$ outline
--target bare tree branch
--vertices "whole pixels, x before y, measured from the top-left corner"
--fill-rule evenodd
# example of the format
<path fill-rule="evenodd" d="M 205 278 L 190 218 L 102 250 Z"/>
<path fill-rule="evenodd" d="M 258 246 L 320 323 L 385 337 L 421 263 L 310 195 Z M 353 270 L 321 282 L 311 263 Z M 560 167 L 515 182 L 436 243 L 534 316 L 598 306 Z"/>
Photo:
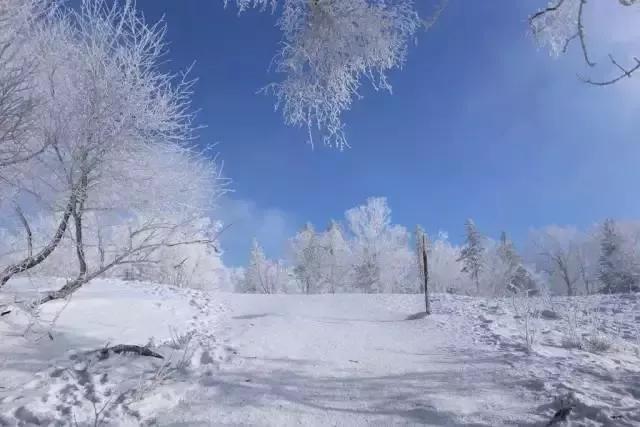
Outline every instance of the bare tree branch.
<path fill-rule="evenodd" d="M 224 229 L 219 232 L 211 239 L 198 239 L 174 240 L 168 237 L 159 241 L 154 241 L 156 235 L 149 225 L 144 226 L 148 230 L 148 234 L 139 243 L 133 243 L 133 236 L 140 236 L 140 230 L 131 230 L 129 233 L 129 247 L 117 255 L 108 263 L 99 267 L 94 271 L 88 271 L 85 263 L 84 270 L 81 266 L 78 276 L 73 280 L 67 282 L 63 287 L 58 290 L 47 293 L 34 304 L 39 305 L 55 300 L 67 298 L 87 283 L 114 268 L 123 265 L 138 265 L 156 262 L 149 258 L 160 249 L 180 246 L 197 245 L 215 245 L 215 243 Z M 79 242 L 78 245 L 84 247 L 83 242 Z M 175 231 L 182 229 L 176 226 Z"/>
<path fill-rule="evenodd" d="M 613 57 L 612 55 L 608 55 L 613 65 L 622 72 L 617 76 L 608 80 L 604 80 L 600 81 L 588 78 L 580 77 L 584 82 L 595 86 L 608 86 L 616 83 L 626 77 L 628 78 L 632 77 L 633 74 L 640 69 L 640 59 L 634 56 L 634 60 L 637 64 L 630 69 L 626 69 L 619 64 Z"/>
<path fill-rule="evenodd" d="M 544 9 L 537 12 L 530 16 L 529 21 L 529 22 L 533 29 L 533 25 L 534 21 L 542 17 L 551 12 L 554 12 L 558 10 L 562 6 L 565 1 L 566 0 L 557 0 L 559 1 L 555 5 L 549 6 Z"/>
<path fill-rule="evenodd" d="M 558 0 L 558 2 L 530 16 L 529 23 L 533 33 L 539 40 L 544 39 L 540 42 L 549 45 L 553 53 L 566 53 L 572 41 L 578 38 L 584 63 L 591 68 L 596 67 L 596 62 L 592 60 L 588 47 L 584 22 L 584 16 L 588 0 Z M 635 65 L 630 68 L 624 67 L 609 54 L 610 63 L 620 72 L 615 77 L 604 80 L 599 80 L 588 77 L 578 76 L 583 82 L 596 86 L 606 86 L 614 84 L 626 77 L 631 77 L 640 67 L 640 60 L 634 56 Z M 638 4 L 638 0 L 618 0 L 621 6 L 630 6 Z M 564 39 L 560 50 L 558 44 L 563 37 Z M 575 26 L 575 30 L 571 30 L 570 26 Z"/>
<path fill-rule="evenodd" d="M 577 33 L 579 37 L 583 56 L 585 62 L 588 66 L 593 67 L 596 65 L 595 62 L 591 61 L 588 52 L 586 43 L 583 22 L 583 16 L 584 6 L 587 1 L 585 0 L 580 0 L 580 3 L 578 13 L 578 19 L 577 23 L 578 31 Z"/>

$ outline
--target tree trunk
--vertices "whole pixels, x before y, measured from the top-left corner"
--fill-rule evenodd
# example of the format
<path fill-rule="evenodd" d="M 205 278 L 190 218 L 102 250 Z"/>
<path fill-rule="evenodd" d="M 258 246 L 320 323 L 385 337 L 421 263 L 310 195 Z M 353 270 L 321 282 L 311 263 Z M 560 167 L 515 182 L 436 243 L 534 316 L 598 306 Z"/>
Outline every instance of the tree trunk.
<path fill-rule="evenodd" d="M 63 299 L 69 296 L 82 287 L 86 283 L 91 279 L 85 275 L 78 277 L 72 281 L 66 283 L 61 289 L 47 293 L 46 295 L 36 302 L 36 305 L 41 305 L 51 301 L 59 299 Z"/>
<path fill-rule="evenodd" d="M 82 276 L 86 275 L 87 269 L 87 265 L 84 250 L 82 232 L 82 217 L 80 213 L 74 212 L 73 216 L 75 225 L 75 237 L 76 253 L 78 261 L 79 267 L 79 275 Z"/>
<path fill-rule="evenodd" d="M 73 210 L 72 214 L 74 219 L 75 231 L 75 239 L 76 251 L 79 267 L 79 277 L 84 277 L 87 273 L 87 266 L 84 248 L 82 219 L 84 212 L 84 206 L 87 194 L 87 186 L 88 184 L 86 174 L 83 174 L 81 181 L 81 185 L 76 205 Z"/>
<path fill-rule="evenodd" d="M 33 256 L 33 238 L 32 231 L 26 218 L 22 210 L 19 205 L 16 205 L 15 210 L 25 230 L 27 241 L 27 245 L 28 249 L 27 256 L 29 258 Z"/>
<path fill-rule="evenodd" d="M 564 276 L 565 283 L 567 288 L 567 293 L 569 297 L 575 296 L 574 295 L 574 291 L 572 282 L 568 276 L 569 275 L 565 273 Z"/>
<path fill-rule="evenodd" d="M 64 212 L 63 216 L 53 237 L 49 243 L 35 255 L 29 256 L 20 262 L 6 267 L 0 274 L 0 289 L 15 275 L 28 270 L 38 265 L 42 262 L 55 250 L 67 229 L 68 223 L 74 209 L 76 202 L 76 196 L 74 191 L 71 195 Z"/>
<path fill-rule="evenodd" d="M 97 229 L 97 238 L 99 257 L 99 266 L 101 269 L 104 268 L 105 258 L 105 253 L 100 226 L 98 226 Z"/>
<path fill-rule="evenodd" d="M 51 292 L 41 299 L 38 303 L 43 304 L 50 301 L 58 299 L 63 299 L 75 292 L 92 279 L 96 275 L 87 276 L 88 268 L 85 257 L 83 236 L 82 223 L 82 218 L 84 211 L 84 206 L 87 194 L 87 186 L 88 184 L 86 174 L 83 174 L 80 187 L 76 201 L 71 211 L 74 220 L 75 230 L 75 238 L 76 252 L 79 268 L 79 272 L 77 278 L 72 281 L 66 283 L 60 290 Z"/>

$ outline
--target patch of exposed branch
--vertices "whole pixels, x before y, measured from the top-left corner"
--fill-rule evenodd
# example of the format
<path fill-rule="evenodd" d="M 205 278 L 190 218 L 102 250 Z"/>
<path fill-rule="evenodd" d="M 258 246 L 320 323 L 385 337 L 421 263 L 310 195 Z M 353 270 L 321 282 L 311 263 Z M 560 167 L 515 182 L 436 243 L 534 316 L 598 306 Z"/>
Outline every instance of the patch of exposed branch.
<path fill-rule="evenodd" d="M 118 345 L 107 347 L 94 351 L 88 352 L 88 354 L 97 353 L 101 360 L 107 359 L 111 354 L 130 354 L 147 357 L 151 357 L 161 359 L 165 357 L 145 346 L 122 344 Z"/>

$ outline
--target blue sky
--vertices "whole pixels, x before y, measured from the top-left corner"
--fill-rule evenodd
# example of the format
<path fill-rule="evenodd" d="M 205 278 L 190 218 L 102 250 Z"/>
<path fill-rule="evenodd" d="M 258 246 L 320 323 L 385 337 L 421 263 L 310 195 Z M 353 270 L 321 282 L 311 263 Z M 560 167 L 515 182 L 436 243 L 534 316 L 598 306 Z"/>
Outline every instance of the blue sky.
<path fill-rule="evenodd" d="M 200 123 L 209 126 L 201 132 L 201 144 L 215 143 L 225 166 L 225 174 L 233 180 L 234 193 L 221 202 L 219 216 L 233 224 L 224 237 L 225 259 L 232 266 L 245 262 L 251 238 L 257 235 L 271 256 L 279 255 L 286 238 L 308 220 L 322 228 L 332 218 L 341 219 L 345 210 L 359 204 L 371 196 L 387 196 L 393 211 L 393 221 L 411 227 L 420 222 L 429 232 L 448 231 L 452 241 L 461 241 L 465 217 L 473 217 L 483 232 L 496 237 L 502 229 L 521 242 L 531 228 L 551 224 L 572 224 L 583 227 L 609 216 L 621 219 L 639 218 L 640 130 L 637 82 L 625 82 L 614 88 L 601 89 L 584 85 L 575 76 L 583 69 L 576 54 L 555 60 L 536 46 L 527 30 L 526 18 L 539 2 L 490 1 L 453 1 L 431 31 L 421 34 L 402 71 L 392 73 L 393 95 L 363 89 L 363 97 L 345 117 L 351 149 L 343 152 L 306 144 L 305 130 L 285 127 L 269 96 L 256 94 L 257 90 L 277 77 L 267 69 L 280 37 L 273 14 L 251 11 L 239 16 L 235 7 L 223 8 L 220 1 L 138 0 L 138 6 L 151 22 L 164 15 L 168 25 L 169 67 L 177 71 L 196 61 L 192 74 L 199 78 L 194 101 Z M 420 1 L 420 9 L 425 15 L 432 9 L 429 1 Z"/>

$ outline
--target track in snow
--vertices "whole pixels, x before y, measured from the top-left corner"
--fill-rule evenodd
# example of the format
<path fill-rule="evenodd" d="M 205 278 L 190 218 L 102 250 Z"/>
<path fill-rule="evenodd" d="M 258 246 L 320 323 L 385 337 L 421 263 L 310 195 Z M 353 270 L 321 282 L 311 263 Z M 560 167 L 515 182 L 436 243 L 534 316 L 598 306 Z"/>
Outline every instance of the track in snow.
<path fill-rule="evenodd" d="M 456 313 L 438 312 L 427 319 L 408 321 L 407 316 L 420 310 L 420 296 L 348 295 L 299 296 L 227 295 L 230 314 L 227 334 L 236 347 L 234 359 L 211 376 L 203 379 L 183 400 L 178 409 L 157 418 L 172 425 L 331 425 L 348 426 L 371 425 L 460 425 L 469 426 L 522 425 L 540 419 L 531 414 L 535 404 L 505 357 L 474 339 L 472 318 Z"/>

